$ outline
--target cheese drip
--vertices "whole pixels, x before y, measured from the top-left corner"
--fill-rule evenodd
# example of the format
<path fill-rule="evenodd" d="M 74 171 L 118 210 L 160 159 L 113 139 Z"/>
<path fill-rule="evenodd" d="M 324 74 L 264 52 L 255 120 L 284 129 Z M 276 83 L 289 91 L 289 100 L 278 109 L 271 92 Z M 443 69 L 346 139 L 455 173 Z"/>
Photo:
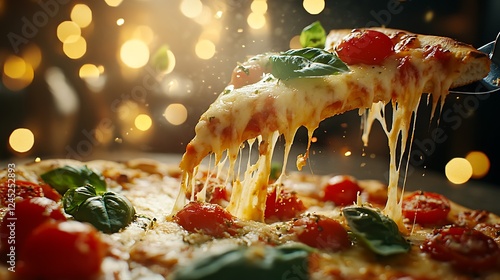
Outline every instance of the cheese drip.
<path fill-rule="evenodd" d="M 259 154 L 255 165 L 248 162 L 241 182 L 238 174 L 233 179 L 233 192 L 227 209 L 238 218 L 263 221 L 268 181 L 271 168 L 271 160 L 278 135 L 284 135 L 286 143 L 282 176 L 284 176 L 289 153 L 295 133 L 301 125 L 309 130 L 309 142 L 305 154 L 297 159 L 298 170 L 306 163 L 312 133 L 323 119 L 354 109 L 368 110 L 363 140 L 367 141 L 371 124 L 376 118 L 381 122 L 389 140 L 390 155 L 388 201 L 384 212 L 402 226 L 401 201 L 398 201 L 398 188 L 402 156 L 407 149 L 406 145 L 409 135 L 414 135 L 409 130 L 422 93 L 429 89 L 433 93 L 432 104 L 433 115 L 439 101 L 443 102 L 448 90 L 454 79 L 460 72 L 435 63 L 429 63 L 422 57 L 415 54 L 388 60 L 383 66 L 366 66 L 351 65 L 349 73 L 321 77 L 292 79 L 285 81 L 276 79 L 270 74 L 265 74 L 260 81 L 238 88 L 229 87 L 224 91 L 201 117 L 195 128 L 196 135 L 187 146 L 180 165 L 183 172 L 180 192 L 174 208 L 174 212 L 180 210 L 188 200 L 185 194 L 190 190 L 194 194 L 195 179 L 199 163 L 209 154 L 213 154 L 214 165 L 219 169 L 225 154 L 229 163 L 229 177 L 235 175 L 233 171 L 243 142 L 257 143 Z M 386 124 L 383 105 L 392 102 L 394 112 L 390 128 Z M 246 64 L 261 63 L 267 59 L 265 54 L 250 60 Z M 397 159 L 398 140 L 402 151 Z M 199 195 L 195 198 L 203 201 L 203 195 Z"/>

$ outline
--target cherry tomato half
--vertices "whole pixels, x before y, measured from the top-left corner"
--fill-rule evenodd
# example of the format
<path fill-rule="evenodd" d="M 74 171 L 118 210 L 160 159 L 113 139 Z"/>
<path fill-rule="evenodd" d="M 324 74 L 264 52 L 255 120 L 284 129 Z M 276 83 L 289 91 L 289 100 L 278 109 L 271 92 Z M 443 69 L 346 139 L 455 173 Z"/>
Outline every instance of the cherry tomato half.
<path fill-rule="evenodd" d="M 490 237 L 476 230 L 463 227 L 453 226 L 435 230 L 431 236 L 421 245 L 421 249 L 429 254 L 433 258 L 440 261 L 450 262 L 457 270 L 471 272 L 477 272 L 492 268 L 498 265 L 500 254 L 500 249 L 495 241 Z"/>
<path fill-rule="evenodd" d="M 341 206 L 351 205 L 357 201 L 357 194 L 362 192 L 361 188 L 353 177 L 341 175 L 338 175 L 331 178 L 330 179 L 324 189 L 323 201 L 330 201 L 335 203 L 336 205 Z"/>
<path fill-rule="evenodd" d="M 20 257 L 20 274 L 25 278 L 48 279 L 88 279 L 99 272 L 107 250 L 107 245 L 102 241 L 98 232 L 94 227 L 88 224 L 75 221 L 48 221 L 39 226 L 35 230 L 26 241 L 22 250 L 22 257 Z"/>
<path fill-rule="evenodd" d="M 6 206 L 10 205 L 9 204 L 21 199 L 25 199 L 37 197 L 46 197 L 55 201 L 59 201 L 61 197 L 60 194 L 48 185 L 41 185 L 34 183 L 26 181 L 21 180 L 17 180 L 13 183 L 6 181 L 0 185 L 0 204 Z"/>
<path fill-rule="evenodd" d="M 415 192 L 404 198 L 402 204 L 402 209 L 404 217 L 409 219 L 411 223 L 414 221 L 419 224 L 424 225 L 432 225 L 443 224 L 447 219 L 448 214 L 450 211 L 450 203 L 447 198 L 439 194 L 431 192 L 422 192 Z"/>
<path fill-rule="evenodd" d="M 216 204 L 196 202 L 190 202 L 174 216 L 173 220 L 189 232 L 199 232 L 216 237 L 223 237 L 227 232 L 232 236 L 235 232 L 236 227 L 234 224 L 234 218 L 230 213 L 220 206 Z"/>
<path fill-rule="evenodd" d="M 275 188 L 272 192 L 267 195 L 265 214 L 265 220 L 268 224 L 273 222 L 289 220 L 296 217 L 306 209 L 302 201 L 298 198 L 296 194 L 282 190 L 281 191 L 279 197 L 275 197 L 277 192 Z"/>
<path fill-rule="evenodd" d="M 373 30 L 355 30 L 349 35 L 336 47 L 336 51 L 340 59 L 344 62 L 350 65 L 357 64 L 381 65 L 385 58 L 394 53 L 394 45 L 392 41 L 388 36 L 381 32 Z"/>
<path fill-rule="evenodd" d="M 230 83 L 235 87 L 233 88 L 239 88 L 251 84 L 258 82 L 262 77 L 264 71 L 260 65 L 256 63 L 252 64 L 246 65 L 240 65 L 236 67 L 233 71 Z"/>
<path fill-rule="evenodd" d="M 54 220 L 58 220 L 62 221 L 67 219 L 66 218 L 59 205 L 54 201 L 44 197 L 37 197 L 18 201 L 15 205 L 15 208 L 9 210 L 4 217 L 0 225 L 0 253 L 10 252 L 13 247 L 18 254 L 23 246 L 25 241 L 38 226 L 47 221 Z"/>
<path fill-rule="evenodd" d="M 303 243 L 312 247 L 334 251 L 342 250 L 350 246 L 351 243 L 347 232 L 341 224 L 337 221 L 327 217 L 319 215 L 308 215 L 294 221 L 291 230 L 293 232 L 297 235 L 298 240 Z"/>

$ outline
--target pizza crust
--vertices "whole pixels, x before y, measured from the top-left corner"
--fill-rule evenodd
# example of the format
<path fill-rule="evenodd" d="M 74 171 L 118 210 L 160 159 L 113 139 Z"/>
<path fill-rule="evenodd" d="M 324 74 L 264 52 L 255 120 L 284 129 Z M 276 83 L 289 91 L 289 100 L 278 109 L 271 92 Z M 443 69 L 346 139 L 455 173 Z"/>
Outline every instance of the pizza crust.
<path fill-rule="evenodd" d="M 372 30 L 376 30 L 384 33 L 392 38 L 397 37 L 409 36 L 416 37 L 421 44 L 421 47 L 428 46 L 434 46 L 438 45 L 451 52 L 457 57 L 462 58 L 462 67 L 458 68 L 458 73 L 450 87 L 453 88 L 469 84 L 482 79 L 489 73 L 491 61 L 488 55 L 478 50 L 472 46 L 447 37 L 419 34 L 413 33 L 403 30 L 387 28 L 369 28 Z M 333 51 L 338 43 L 340 43 L 343 38 L 353 31 L 351 29 L 340 29 L 336 30 L 331 30 L 326 38 L 325 49 Z M 432 86 L 426 86 L 426 90 L 432 90 Z"/>

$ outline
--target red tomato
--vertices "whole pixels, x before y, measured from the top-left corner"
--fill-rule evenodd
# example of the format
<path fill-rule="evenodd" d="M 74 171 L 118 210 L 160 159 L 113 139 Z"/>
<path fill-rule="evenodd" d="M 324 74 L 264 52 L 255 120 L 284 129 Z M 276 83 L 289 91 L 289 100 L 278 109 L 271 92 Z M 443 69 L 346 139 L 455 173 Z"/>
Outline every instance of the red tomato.
<path fill-rule="evenodd" d="M 454 226 L 435 230 L 432 236 L 427 239 L 421 246 L 421 249 L 429 254 L 433 258 L 440 261 L 450 262 L 456 269 L 469 272 L 477 272 L 496 267 L 500 259 L 500 249 L 495 241 L 491 238 L 476 230 L 463 227 Z"/>
<path fill-rule="evenodd" d="M 450 211 L 450 204 L 449 200 L 440 194 L 429 192 L 414 192 L 403 199 L 402 207 L 403 215 L 412 222 L 414 221 L 419 224 L 426 225 L 432 225 L 443 224 L 447 219 L 448 214 Z"/>
<path fill-rule="evenodd" d="M 355 30 L 336 47 L 336 51 L 340 59 L 344 62 L 350 65 L 357 64 L 381 65 L 385 58 L 394 53 L 394 45 L 390 38 L 382 32 L 371 30 Z"/>
<path fill-rule="evenodd" d="M 88 224 L 75 221 L 48 221 L 39 226 L 35 230 L 25 242 L 20 259 L 20 264 L 19 273 L 25 278 L 48 279 L 88 279 L 99 272 L 107 250 L 106 244 L 102 241 L 98 232 L 94 227 Z"/>
<path fill-rule="evenodd" d="M 362 192 L 362 190 L 353 177 L 349 176 L 338 175 L 333 177 L 329 180 L 327 185 L 324 189 L 323 201 L 330 201 L 334 202 L 337 206 L 343 206 L 350 205 L 356 202 L 357 198 L 357 194 Z"/>
<path fill-rule="evenodd" d="M 58 201 L 60 201 L 61 197 L 61 195 L 53 188 L 49 185 L 45 184 L 41 184 L 40 186 L 43 190 L 43 192 L 44 196 L 57 202 Z"/>
<path fill-rule="evenodd" d="M 4 206 L 8 206 L 9 202 L 12 203 L 19 199 L 24 199 L 36 197 L 40 197 L 44 196 L 42 187 L 34 183 L 29 182 L 20 180 L 16 180 L 15 183 L 6 181 L 0 186 L 0 201 Z"/>
<path fill-rule="evenodd" d="M 0 251 L 4 257 L 4 253 L 12 251 L 12 247 L 14 247 L 16 252 L 20 252 L 26 239 L 30 236 L 34 229 L 46 221 L 55 220 L 66 220 L 66 219 L 59 205 L 54 201 L 44 197 L 38 197 L 18 201 L 13 208 L 8 211 L 0 224 Z"/>
<path fill-rule="evenodd" d="M 190 202 L 174 216 L 174 221 L 184 228 L 186 230 L 190 232 L 199 232 L 216 237 L 223 237 L 227 233 L 233 235 L 235 232 L 234 218 L 230 213 L 220 206 L 216 204 L 196 202 Z"/>
<path fill-rule="evenodd" d="M 225 201 L 229 201 L 229 195 L 226 188 L 223 186 L 214 186 L 212 192 L 211 191 L 209 202 L 213 204 L 217 204 L 221 205 L 221 203 Z"/>
<path fill-rule="evenodd" d="M 273 222 L 289 220 L 296 217 L 306 209 L 302 201 L 297 196 L 295 193 L 286 192 L 282 189 L 278 198 L 276 196 L 276 188 L 272 192 L 267 195 L 266 205 L 265 212 L 265 220 L 268 224 Z"/>
<path fill-rule="evenodd" d="M 295 232 L 299 241 L 315 248 L 324 249 L 335 251 L 341 250 L 349 247 L 351 243 L 347 232 L 341 224 L 335 220 L 324 216 L 316 215 L 308 215 L 294 221 L 291 230 Z"/>
<path fill-rule="evenodd" d="M 263 71 L 264 71 L 260 65 L 255 63 L 256 64 L 237 66 L 233 71 L 230 84 L 234 85 L 234 88 L 238 88 L 242 87 L 246 85 L 255 83 L 262 79 Z"/>

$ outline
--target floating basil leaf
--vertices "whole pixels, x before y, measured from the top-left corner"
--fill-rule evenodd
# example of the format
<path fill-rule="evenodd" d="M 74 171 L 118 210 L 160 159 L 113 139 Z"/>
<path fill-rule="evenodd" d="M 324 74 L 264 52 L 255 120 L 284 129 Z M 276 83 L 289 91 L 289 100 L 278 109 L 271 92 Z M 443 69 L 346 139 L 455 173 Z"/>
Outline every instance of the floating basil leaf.
<path fill-rule="evenodd" d="M 169 49 L 168 45 L 164 44 L 156 51 L 152 57 L 152 63 L 155 69 L 159 71 L 167 71 L 170 63 L 169 58 Z"/>
<path fill-rule="evenodd" d="M 41 178 L 48 184 L 62 195 L 70 189 L 77 188 L 89 184 L 95 187 L 97 193 L 102 193 L 106 191 L 106 184 L 104 178 L 100 175 L 94 172 L 86 166 L 81 167 L 77 168 L 69 166 L 63 166 L 65 167 L 58 168 L 45 173 L 41 175 Z"/>
<path fill-rule="evenodd" d="M 323 48 L 325 47 L 326 37 L 326 32 L 325 30 L 319 21 L 316 21 L 309 25 L 304 28 L 301 33 L 300 36 L 299 40 L 302 47 L 308 47 Z"/>
<path fill-rule="evenodd" d="M 91 224 L 99 230 L 105 233 L 114 233 L 131 223 L 134 218 L 135 210 L 132 204 L 125 196 L 112 192 L 107 192 L 100 196 L 95 196 L 89 198 L 79 205 L 78 209 L 74 213 L 73 215 L 76 220 L 83 222 L 87 222 Z"/>
<path fill-rule="evenodd" d="M 175 273 L 174 280 L 194 280 L 198 279 L 209 280 L 231 280 L 236 279 L 240 280 L 269 279 L 291 279 L 296 276 L 300 279 L 309 279 L 308 272 L 308 259 L 311 248 L 299 245 L 282 247 L 260 246 L 244 247 L 228 251 L 219 255 L 206 257 L 180 269 Z"/>
<path fill-rule="evenodd" d="M 270 55 L 271 74 L 280 79 L 285 80 L 294 78 L 320 76 L 333 75 L 349 71 L 348 67 L 334 54 L 318 48 L 303 48 L 305 49 L 291 50 L 275 55 Z"/>
<path fill-rule="evenodd" d="M 381 213 L 365 207 L 359 207 L 345 207 L 342 211 L 350 228 L 357 238 L 366 244 L 368 248 L 378 255 L 386 256 L 396 254 L 408 252 L 411 247 L 409 243 L 401 235 L 395 222 Z"/>
<path fill-rule="evenodd" d="M 62 200 L 64 210 L 67 214 L 72 215 L 77 211 L 79 206 L 89 198 L 97 196 L 96 190 L 93 186 L 89 185 L 84 186 L 69 190 L 63 195 Z"/>

